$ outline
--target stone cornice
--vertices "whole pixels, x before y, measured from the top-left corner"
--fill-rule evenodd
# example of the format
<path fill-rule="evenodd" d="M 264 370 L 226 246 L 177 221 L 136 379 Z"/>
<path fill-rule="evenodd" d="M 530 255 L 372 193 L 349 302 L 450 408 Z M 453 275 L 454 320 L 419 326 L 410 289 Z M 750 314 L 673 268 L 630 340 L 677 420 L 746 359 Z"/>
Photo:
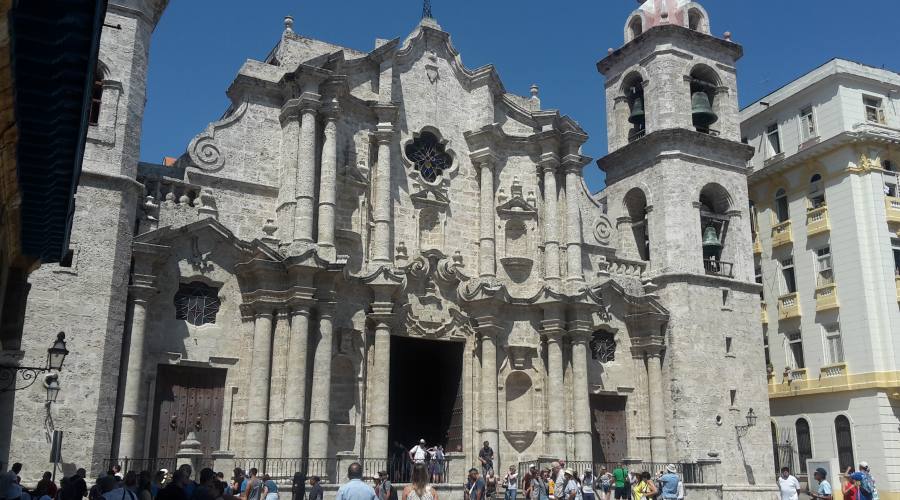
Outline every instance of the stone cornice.
<path fill-rule="evenodd" d="M 694 30 L 672 24 L 654 26 L 620 48 L 614 51 L 597 63 L 597 70 L 605 75 L 627 61 L 631 60 L 637 55 L 656 51 L 656 47 L 681 42 L 706 46 L 712 45 L 715 50 L 736 61 L 744 54 L 741 46 L 730 41 L 722 39 Z"/>
<path fill-rule="evenodd" d="M 763 287 L 761 284 L 722 277 L 710 275 L 685 272 L 663 272 L 665 273 L 655 274 L 649 277 L 653 283 L 659 286 L 663 286 L 669 283 L 689 283 L 689 284 L 719 288 L 724 287 L 737 291 L 756 294 L 762 291 Z"/>
<path fill-rule="evenodd" d="M 746 173 L 749 169 L 747 162 L 755 152 L 751 146 L 725 139 L 683 128 L 672 128 L 655 131 L 614 151 L 597 161 L 597 166 L 607 174 L 607 186 L 651 166 L 666 158 L 677 158 L 702 163 L 711 163 L 720 168 L 726 168 L 733 171 Z M 708 152 L 716 151 L 716 156 L 722 159 L 727 158 L 734 160 L 731 164 L 708 158 Z"/>

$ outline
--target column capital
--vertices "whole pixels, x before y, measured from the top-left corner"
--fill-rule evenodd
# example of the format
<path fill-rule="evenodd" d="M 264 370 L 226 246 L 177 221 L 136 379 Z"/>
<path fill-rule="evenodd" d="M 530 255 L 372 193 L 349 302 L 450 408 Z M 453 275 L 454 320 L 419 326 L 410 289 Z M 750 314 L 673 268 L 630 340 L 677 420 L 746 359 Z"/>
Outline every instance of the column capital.
<path fill-rule="evenodd" d="M 326 121 L 333 122 L 337 120 L 340 115 L 342 108 L 340 103 L 337 99 L 333 99 L 326 103 L 321 106 L 320 110 L 324 117 Z"/>
<path fill-rule="evenodd" d="M 499 157 L 492 152 L 489 148 L 485 148 L 473 152 L 469 154 L 472 163 L 480 168 L 485 168 L 493 169 L 499 162 Z"/>
<path fill-rule="evenodd" d="M 476 330 L 484 336 L 489 336 L 494 337 L 500 333 L 503 329 L 502 325 L 497 321 L 495 316 L 482 316 L 475 318 L 477 323 Z"/>
<path fill-rule="evenodd" d="M 558 169 L 560 164 L 560 160 L 558 154 L 550 152 L 552 153 L 542 153 L 539 165 L 544 173 L 555 173 Z"/>
<path fill-rule="evenodd" d="M 665 348 L 665 338 L 662 336 L 648 336 L 644 337 L 637 337 L 632 340 L 632 352 L 635 357 L 643 358 L 644 357 L 660 357 L 662 352 Z"/>
<path fill-rule="evenodd" d="M 299 111 L 304 114 L 309 113 L 315 114 L 322 106 L 321 95 L 317 93 L 309 92 L 303 92 L 298 99 Z"/>
<path fill-rule="evenodd" d="M 564 328 L 564 322 L 560 319 L 547 319 L 541 321 L 541 326 L 540 331 L 550 339 L 554 339 L 561 338 L 566 332 Z"/>
<path fill-rule="evenodd" d="M 566 174 L 574 173 L 579 175 L 586 164 L 583 156 L 575 154 L 571 154 L 565 156 L 562 161 L 563 168 Z"/>
<path fill-rule="evenodd" d="M 383 325 L 389 326 L 393 320 L 395 316 L 393 312 L 393 303 L 389 302 L 373 302 L 371 305 L 371 311 L 366 316 L 374 323 L 376 327 Z"/>
<path fill-rule="evenodd" d="M 128 288 L 129 292 L 132 296 L 135 302 L 146 302 L 148 301 L 159 292 L 156 286 L 156 276 L 152 275 L 141 274 L 133 273 L 131 277 L 131 283 Z"/>
<path fill-rule="evenodd" d="M 244 303 L 239 306 L 242 316 L 253 319 L 267 316 L 272 319 L 277 305 L 268 303 L 252 302 L 250 303 Z"/>
<path fill-rule="evenodd" d="M 396 134 L 392 122 L 387 124 L 379 124 L 376 129 L 372 133 L 372 135 L 380 145 L 387 144 L 392 142 Z"/>

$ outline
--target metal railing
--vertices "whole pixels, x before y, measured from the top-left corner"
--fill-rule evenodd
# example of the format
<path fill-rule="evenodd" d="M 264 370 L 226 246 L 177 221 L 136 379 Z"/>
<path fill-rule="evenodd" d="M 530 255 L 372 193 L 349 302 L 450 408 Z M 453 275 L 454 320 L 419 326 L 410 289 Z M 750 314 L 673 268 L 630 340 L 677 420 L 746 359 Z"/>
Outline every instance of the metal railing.
<path fill-rule="evenodd" d="M 114 465 L 118 465 L 122 468 L 121 473 L 124 474 L 130 471 L 134 471 L 138 473 L 145 471 L 154 473 L 162 469 L 166 469 L 171 472 L 177 468 L 177 458 L 148 458 L 144 459 L 132 458 L 114 458 L 112 459 L 104 459 L 101 463 L 104 472 L 111 470 Z"/>
<path fill-rule="evenodd" d="M 725 277 L 729 278 L 733 277 L 733 263 L 711 259 L 704 259 L 704 269 L 706 274 L 709 275 Z"/>
<path fill-rule="evenodd" d="M 705 478 L 702 464 L 694 462 L 674 462 L 677 472 L 686 484 L 705 484 L 706 479 L 714 481 L 716 478 Z M 605 469 L 611 473 L 616 468 L 622 465 L 622 461 L 598 462 L 567 461 L 565 467 L 574 471 L 581 478 L 586 470 L 591 470 L 595 478 L 599 476 L 601 470 Z M 624 465 L 626 469 L 635 473 L 648 472 L 655 478 L 659 472 L 665 473 L 668 463 L 642 462 L 632 462 Z M 539 470 L 551 468 L 551 462 L 545 461 L 534 461 L 532 462 L 522 462 L 518 464 L 518 470 L 520 481 L 527 472 L 530 464 L 536 464 Z M 498 482 L 502 482 L 503 476 L 498 476 Z M 524 491 L 524 485 L 519 485 L 520 491 Z"/>
<path fill-rule="evenodd" d="M 305 473 L 307 477 L 318 476 L 326 483 L 335 481 L 339 478 L 338 459 L 334 458 L 234 458 L 234 467 L 240 468 L 245 472 L 256 467 L 260 476 L 267 474 L 275 481 L 286 481 L 291 480 L 296 472 Z"/>
<path fill-rule="evenodd" d="M 364 477 L 374 477 L 381 472 L 387 472 L 388 479 L 393 483 L 406 483 L 410 481 L 415 461 L 411 460 L 406 456 L 396 456 L 390 459 L 375 459 L 365 458 L 359 461 L 363 467 Z M 448 484 L 453 460 L 446 456 L 441 459 L 431 457 L 423 461 L 428 471 L 430 483 L 438 484 Z"/>
<path fill-rule="evenodd" d="M 633 142 L 645 137 L 646 133 L 646 132 L 645 128 L 641 130 L 635 131 L 629 134 L 628 139 L 628 143 Z"/>

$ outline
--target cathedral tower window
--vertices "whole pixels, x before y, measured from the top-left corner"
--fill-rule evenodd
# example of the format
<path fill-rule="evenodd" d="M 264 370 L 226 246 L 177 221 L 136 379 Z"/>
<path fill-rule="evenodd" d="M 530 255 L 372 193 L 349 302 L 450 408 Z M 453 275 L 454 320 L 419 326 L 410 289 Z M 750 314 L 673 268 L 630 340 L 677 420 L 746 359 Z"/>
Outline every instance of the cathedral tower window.
<path fill-rule="evenodd" d="M 645 115 L 646 103 L 644 93 L 644 82 L 640 74 L 633 73 L 624 80 L 623 91 L 628 107 L 628 125 L 624 126 L 628 131 L 628 142 L 632 142 L 644 136 L 646 131 L 646 113 Z"/>
<path fill-rule="evenodd" d="M 626 43 L 630 42 L 639 36 L 643 33 L 643 24 L 642 19 L 638 14 L 630 20 L 628 25 L 626 39 Z"/>
<path fill-rule="evenodd" d="M 692 30 L 709 34 L 709 24 L 705 14 L 698 8 L 692 8 L 688 10 L 688 28 Z"/>
<path fill-rule="evenodd" d="M 219 289 L 200 282 L 193 282 L 188 284 L 181 284 L 174 298 L 174 303 L 176 310 L 176 319 L 183 320 L 195 326 L 200 326 L 206 324 L 214 324 L 222 301 L 218 297 Z"/>
<path fill-rule="evenodd" d="M 692 125 L 699 132 L 718 136 L 718 132 L 710 127 L 719 120 L 719 113 L 717 113 L 718 103 L 716 98 L 720 83 L 718 75 L 709 66 L 699 65 L 690 74 L 690 92 L 692 115 Z"/>
<path fill-rule="evenodd" d="M 650 244 L 648 227 L 647 222 L 647 200 L 643 191 L 638 188 L 634 188 L 627 193 L 624 200 L 625 207 L 627 214 L 631 221 L 631 227 L 633 234 L 637 252 L 641 260 L 650 261 Z"/>
<path fill-rule="evenodd" d="M 709 184 L 701 190 L 699 198 L 702 244 L 704 267 L 706 274 L 730 277 L 733 275 L 732 263 L 723 261 L 723 256 L 730 254 L 726 245 L 726 239 L 730 218 L 728 214 L 731 205 L 729 193 L 721 186 L 717 184 Z"/>
<path fill-rule="evenodd" d="M 441 141 L 437 135 L 429 131 L 423 131 L 405 146 L 405 155 L 412 164 L 414 169 L 425 182 L 435 184 L 440 180 L 446 171 L 450 170 L 453 165 L 453 157 L 447 152 L 445 144 Z"/>

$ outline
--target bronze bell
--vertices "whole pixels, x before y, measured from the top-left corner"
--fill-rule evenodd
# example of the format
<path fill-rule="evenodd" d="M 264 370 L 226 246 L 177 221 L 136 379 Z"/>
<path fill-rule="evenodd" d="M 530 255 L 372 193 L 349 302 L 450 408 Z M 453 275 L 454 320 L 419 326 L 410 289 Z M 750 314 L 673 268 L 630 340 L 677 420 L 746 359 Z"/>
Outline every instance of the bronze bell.
<path fill-rule="evenodd" d="M 711 250 L 721 248 L 722 246 L 718 233 L 715 227 L 710 225 L 705 228 L 703 235 L 703 240 L 702 244 L 704 248 Z"/>
<path fill-rule="evenodd" d="M 629 122 L 633 124 L 643 124 L 645 121 L 645 115 L 643 98 L 639 96 L 634 99 L 631 109 L 631 113 L 628 119 Z"/>
<path fill-rule="evenodd" d="M 702 91 L 692 93 L 692 110 L 693 124 L 699 128 L 708 128 L 719 119 L 712 109 L 709 97 L 707 93 Z"/>

